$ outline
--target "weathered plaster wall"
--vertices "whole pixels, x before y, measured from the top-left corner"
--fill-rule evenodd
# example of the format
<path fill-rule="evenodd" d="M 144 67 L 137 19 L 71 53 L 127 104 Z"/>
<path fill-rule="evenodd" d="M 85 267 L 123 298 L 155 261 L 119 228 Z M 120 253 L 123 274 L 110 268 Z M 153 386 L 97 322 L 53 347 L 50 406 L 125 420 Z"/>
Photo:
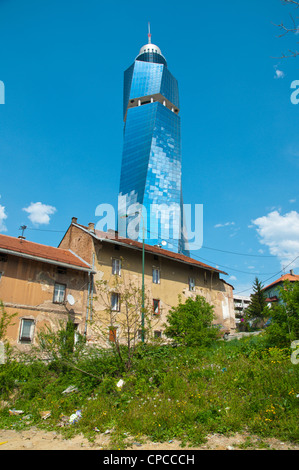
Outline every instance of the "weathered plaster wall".
<path fill-rule="evenodd" d="M 35 321 L 34 330 L 33 344 L 36 340 L 36 332 L 46 325 L 55 330 L 59 325 L 60 320 L 66 321 L 68 317 L 72 318 L 75 323 L 79 324 L 79 331 L 83 333 L 86 311 L 88 278 L 86 273 L 67 268 L 66 273 L 59 273 L 55 265 L 27 259 L 15 256 L 9 255 L 6 262 L 0 261 L 0 272 L 2 272 L 0 283 L 0 299 L 3 301 L 6 312 L 12 314 L 17 312 L 17 316 L 13 319 L 13 324 L 9 326 L 7 333 L 7 338 L 12 345 L 17 345 L 20 349 L 28 348 L 28 345 L 20 344 L 19 339 L 20 327 L 22 318 L 31 319 Z M 73 306 L 66 303 L 53 303 L 54 287 L 55 283 L 66 285 L 66 295 L 71 294 L 74 298 L 75 302 Z"/>
<path fill-rule="evenodd" d="M 216 272 L 212 273 L 201 268 L 194 267 L 145 252 L 145 292 L 151 306 L 153 299 L 160 299 L 160 316 L 153 315 L 154 330 L 163 331 L 163 325 L 167 320 L 166 318 L 170 308 L 177 305 L 179 294 L 183 301 L 188 297 L 202 296 L 215 307 L 215 322 L 220 323 L 231 330 L 235 328 L 233 298 L 233 291 L 231 286 L 223 281 Z M 120 280 L 127 283 L 131 280 L 141 289 L 142 277 L 142 252 L 121 246 L 118 251 L 112 243 L 95 241 L 95 268 L 96 274 L 94 278 L 95 282 L 93 306 L 94 313 L 92 318 L 100 320 L 105 318 L 105 306 L 101 294 L 101 289 L 97 281 L 106 280 L 112 292 L 115 290 L 113 286 L 116 277 L 112 273 L 112 258 L 121 259 L 122 265 Z M 152 280 L 152 267 L 160 268 L 160 284 L 154 284 Z M 189 276 L 195 279 L 195 291 L 189 291 Z M 94 337 L 92 329 L 89 329 L 90 338 Z"/>

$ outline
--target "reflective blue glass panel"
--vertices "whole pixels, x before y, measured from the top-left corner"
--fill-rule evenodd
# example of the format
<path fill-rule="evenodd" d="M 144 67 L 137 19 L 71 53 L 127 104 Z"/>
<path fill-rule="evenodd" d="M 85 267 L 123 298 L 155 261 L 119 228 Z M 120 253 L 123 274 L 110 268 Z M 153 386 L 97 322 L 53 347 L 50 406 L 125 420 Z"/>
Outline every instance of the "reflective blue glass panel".
<path fill-rule="evenodd" d="M 137 221 L 137 240 L 142 241 L 143 233 L 141 229 L 145 228 L 145 243 L 152 245 L 160 245 L 168 250 L 189 255 L 188 251 L 185 246 L 181 231 L 183 226 L 183 203 L 181 181 L 181 127 L 179 113 L 179 97 L 177 81 L 168 70 L 166 62 L 160 61 L 141 60 L 139 55 L 136 61 L 124 73 L 124 140 L 119 194 L 123 197 L 125 206 L 119 208 L 122 214 L 128 214 L 133 203 L 144 206 L 145 212 Z M 132 220 L 128 217 L 128 226 Z"/>

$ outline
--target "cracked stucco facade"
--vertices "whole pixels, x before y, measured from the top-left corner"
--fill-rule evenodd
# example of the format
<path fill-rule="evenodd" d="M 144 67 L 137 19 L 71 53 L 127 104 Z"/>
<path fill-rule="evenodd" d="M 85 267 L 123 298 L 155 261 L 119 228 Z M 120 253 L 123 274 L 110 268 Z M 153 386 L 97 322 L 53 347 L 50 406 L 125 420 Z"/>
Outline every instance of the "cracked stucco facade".
<path fill-rule="evenodd" d="M 182 262 L 145 252 L 145 270 L 144 275 L 146 296 L 150 303 L 155 299 L 160 300 L 160 312 L 158 316 L 153 314 L 154 330 L 161 333 L 163 339 L 163 326 L 167 321 L 167 315 L 171 307 L 178 305 L 180 295 L 182 301 L 191 296 L 201 295 L 214 306 L 215 321 L 231 331 L 236 329 L 233 296 L 233 287 L 220 278 L 218 271 L 211 271 L 198 266 L 192 266 Z M 93 266 L 95 273 L 93 287 L 93 296 L 89 313 L 89 318 L 96 319 L 105 319 L 107 324 L 107 315 L 101 295 L 101 288 L 98 281 L 106 281 L 112 293 L 114 289 L 115 275 L 112 274 L 112 262 L 113 258 L 121 260 L 121 270 L 120 281 L 129 279 L 141 289 L 142 277 L 142 252 L 124 245 L 116 247 L 114 242 L 97 239 L 93 224 L 90 224 L 89 230 L 77 226 L 76 221 L 69 228 L 60 244 L 61 248 L 70 249 Z M 98 339 L 94 330 L 89 326 L 87 332 L 87 340 L 92 343 Z M 152 270 L 154 266 L 160 270 L 160 284 L 153 283 Z M 189 277 L 194 278 L 195 282 L 194 292 L 189 290 Z M 119 318 L 125 314 L 120 307 Z"/>
<path fill-rule="evenodd" d="M 6 262 L 0 260 L 0 270 L 2 274 L 0 282 L 0 297 L 8 314 L 17 313 L 7 330 L 6 338 L 12 346 L 16 346 L 19 350 L 24 351 L 28 350 L 32 344 L 36 344 L 38 331 L 47 326 L 54 331 L 58 329 L 60 321 L 65 322 L 70 318 L 77 326 L 79 333 L 84 333 L 87 300 L 88 280 L 88 273 L 69 268 L 62 270 L 56 265 L 12 255 L 8 255 Z M 20 341 L 20 330 L 23 319 L 33 321 L 32 341 L 29 343 Z M 64 302 L 54 303 L 54 291 L 55 283 L 66 285 Z M 66 300 L 69 294 L 73 296 L 75 303 L 71 306 Z"/>

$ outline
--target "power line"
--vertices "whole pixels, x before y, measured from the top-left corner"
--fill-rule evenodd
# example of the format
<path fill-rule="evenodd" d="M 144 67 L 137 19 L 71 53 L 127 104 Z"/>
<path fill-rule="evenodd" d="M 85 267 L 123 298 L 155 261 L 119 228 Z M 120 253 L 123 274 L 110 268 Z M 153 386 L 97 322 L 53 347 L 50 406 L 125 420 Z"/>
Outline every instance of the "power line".
<path fill-rule="evenodd" d="M 271 273 L 264 273 L 249 271 L 244 271 L 233 268 L 229 266 L 219 264 L 193 254 L 192 257 L 218 266 L 229 270 L 245 274 L 256 275 L 262 275 L 273 274 Z M 207 249 L 215 251 L 242 256 L 268 258 L 274 257 L 274 255 L 259 255 L 242 253 L 238 252 L 234 252 L 210 247 L 197 245 L 199 249 Z M 27 230 L 30 230 L 46 232 L 65 233 L 65 230 L 58 230 L 40 229 L 36 228 L 26 227 Z M 269 278 L 264 281 L 265 282 L 278 274 L 284 270 L 281 270 L 277 273 L 276 273 Z M 160 235 L 147 229 L 146 232 L 159 236 Z M 299 256 L 298 256 L 288 265 L 284 269 L 286 268 L 296 260 Z M 250 288 L 239 292 L 237 293 L 241 293 L 250 290 Z M 174 240 L 176 239 L 170 238 L 167 240 Z"/>
<path fill-rule="evenodd" d="M 54 230 L 44 229 L 32 228 L 28 227 L 25 229 L 30 230 L 38 231 L 49 232 L 64 233 L 65 233 L 65 230 Z"/>
<path fill-rule="evenodd" d="M 271 273 L 264 273 L 248 271 L 244 271 L 229 267 L 229 266 L 222 265 L 218 263 L 216 263 L 212 261 L 199 257 L 195 255 L 193 255 L 194 258 L 208 262 L 217 266 L 222 267 L 226 269 L 242 273 L 247 274 L 258 275 L 262 275 L 273 274 Z"/>
<path fill-rule="evenodd" d="M 252 254 L 237 252 L 226 250 L 215 248 L 210 247 L 203 245 L 193 245 L 195 244 L 192 245 L 199 249 L 206 249 L 220 252 L 225 253 L 232 254 L 240 256 L 256 257 L 265 258 L 272 258 L 276 256 L 274 255 L 264 255 Z M 157 235 L 155 236 L 159 237 L 159 234 L 149 229 L 145 229 L 148 234 Z M 168 240 L 174 240 L 176 239 L 171 238 L 168 238 Z"/>
<path fill-rule="evenodd" d="M 295 261 L 299 258 L 299 255 L 295 257 L 288 265 L 283 267 L 283 269 L 282 269 L 270 277 L 262 281 L 262 283 L 264 283 L 276 276 L 282 272 Z M 238 292 L 235 293 L 238 294 L 251 290 L 251 288 L 249 288 Z"/>
<path fill-rule="evenodd" d="M 251 254 L 236 252 L 230 251 L 214 248 L 208 247 L 203 245 L 202 247 L 203 249 L 207 249 L 215 251 L 219 251 L 220 252 L 232 254 L 241 256 L 256 257 L 267 258 L 271 258 L 275 255 L 263 255 Z"/>
<path fill-rule="evenodd" d="M 273 274 L 271 273 L 264 273 L 249 271 L 244 271 L 233 268 L 228 266 L 222 265 L 198 256 L 193 254 L 192 253 L 192 257 L 199 260 L 205 261 L 212 264 L 219 266 L 232 271 L 239 272 L 244 274 L 259 275 L 264 275 Z M 216 251 L 220 251 L 230 253 L 241 255 L 241 253 L 225 251 L 226 250 L 221 250 L 215 249 Z M 149 233 L 153 234 L 159 237 L 159 233 L 158 235 L 157 233 L 147 229 L 146 232 Z M 201 246 L 199 247 L 198 245 L 199 249 L 204 248 L 208 248 L 208 247 Z M 167 239 L 170 240 L 174 240 L 176 239 L 170 238 Z M 253 255 L 248 255 L 250 256 L 255 256 Z M 213 249 L 214 248 L 209 248 L 211 249 Z M 247 255 L 243 254 L 246 256 L 248 256 Z M 269 256 L 272 257 L 272 256 L 273 255 Z"/>
<path fill-rule="evenodd" d="M 232 254 L 240 256 L 256 257 L 267 258 L 272 258 L 276 256 L 274 255 L 262 255 L 243 253 L 214 248 L 202 245 L 201 246 L 197 245 L 194 245 L 199 249 L 206 249 L 220 252 L 225 253 Z M 56 230 L 42 229 L 36 228 L 26 227 L 27 230 L 31 230 L 47 232 L 65 233 L 65 230 Z M 146 232 L 149 233 L 156 235 L 159 237 L 159 234 L 158 234 L 147 229 Z M 168 239 L 170 240 L 174 240 L 176 239 L 170 238 Z"/>

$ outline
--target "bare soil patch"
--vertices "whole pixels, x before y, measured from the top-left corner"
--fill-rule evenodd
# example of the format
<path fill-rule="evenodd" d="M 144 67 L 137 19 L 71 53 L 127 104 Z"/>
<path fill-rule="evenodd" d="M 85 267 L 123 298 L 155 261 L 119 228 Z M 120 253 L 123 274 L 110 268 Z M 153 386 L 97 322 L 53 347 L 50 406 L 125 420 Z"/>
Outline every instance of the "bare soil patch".
<path fill-rule="evenodd" d="M 96 438 L 95 442 L 91 442 L 82 435 L 78 435 L 70 439 L 66 439 L 61 435 L 55 431 L 44 431 L 34 427 L 30 429 L 21 431 L 9 430 L 0 430 L 0 450 L 110 450 L 110 436 L 106 434 L 99 434 Z M 146 442 L 131 440 L 131 442 L 126 450 L 149 450 L 153 451 L 166 450 L 172 451 L 183 450 L 253 450 L 299 450 L 299 445 L 297 445 L 272 438 L 264 439 L 246 433 L 242 434 L 237 434 L 230 436 L 226 436 L 218 434 L 212 434 L 207 436 L 207 442 L 197 447 L 181 447 L 179 442 L 175 440 L 163 443 Z"/>

